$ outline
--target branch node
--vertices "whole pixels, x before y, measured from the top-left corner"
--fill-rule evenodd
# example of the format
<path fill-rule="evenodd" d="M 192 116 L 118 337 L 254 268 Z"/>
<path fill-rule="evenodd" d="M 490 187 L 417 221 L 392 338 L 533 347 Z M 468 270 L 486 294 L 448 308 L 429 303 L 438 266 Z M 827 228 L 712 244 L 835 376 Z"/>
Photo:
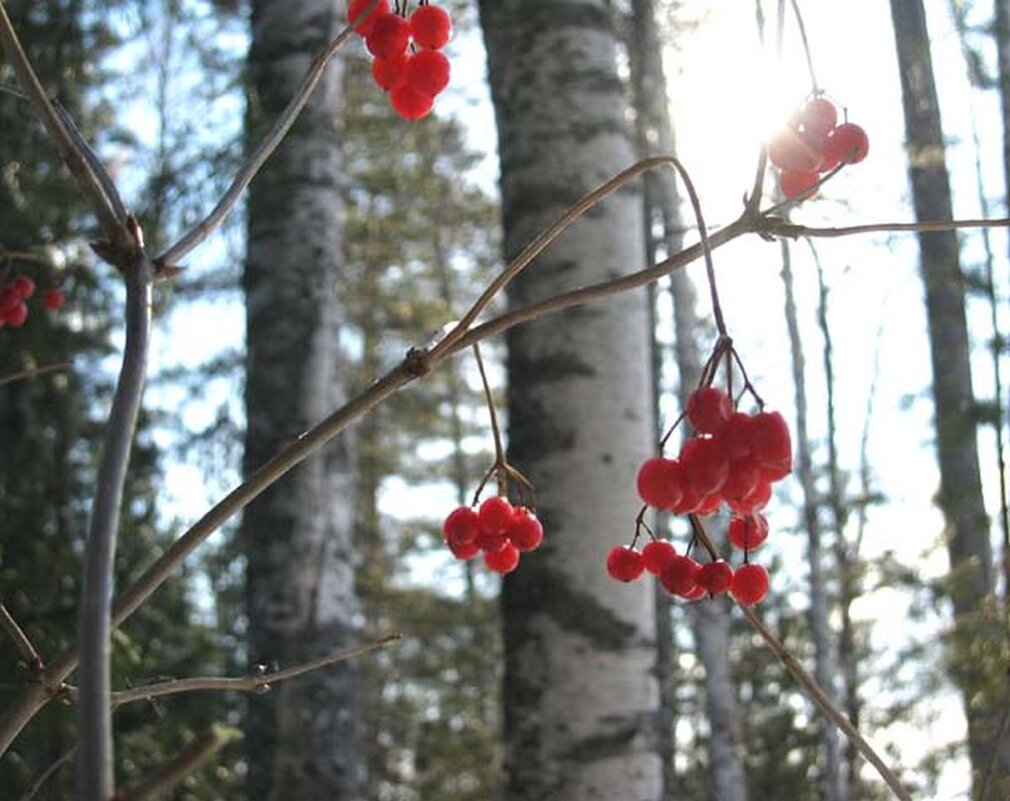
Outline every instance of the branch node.
<path fill-rule="evenodd" d="M 406 353 L 403 364 L 404 369 L 411 378 L 419 379 L 427 375 L 431 372 L 432 368 L 430 352 L 427 348 L 422 348 L 412 347 Z"/>

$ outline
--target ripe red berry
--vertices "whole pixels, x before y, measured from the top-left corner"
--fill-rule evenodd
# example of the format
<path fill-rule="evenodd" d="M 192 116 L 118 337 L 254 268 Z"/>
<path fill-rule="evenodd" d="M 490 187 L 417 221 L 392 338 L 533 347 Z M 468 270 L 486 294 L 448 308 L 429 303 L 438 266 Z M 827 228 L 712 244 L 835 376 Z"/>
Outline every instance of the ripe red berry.
<path fill-rule="evenodd" d="M 388 13 L 375 20 L 365 40 L 367 50 L 376 58 L 391 59 L 405 53 L 410 39 L 410 32 L 408 23 L 404 18 L 394 13 Z"/>
<path fill-rule="evenodd" d="M 10 285 L 0 290 L 0 316 L 4 316 L 16 307 L 22 300 L 18 292 Z"/>
<path fill-rule="evenodd" d="M 520 557 L 519 550 L 512 543 L 508 543 L 500 550 L 493 553 L 485 553 L 484 557 L 485 565 L 492 571 L 505 575 L 515 570 L 519 563 Z"/>
<path fill-rule="evenodd" d="M 695 560 L 687 556 L 678 555 L 673 557 L 660 575 L 661 584 L 670 592 L 677 595 L 687 595 L 697 586 L 697 578 L 700 566 Z"/>
<path fill-rule="evenodd" d="M 406 53 L 402 53 L 391 59 L 376 58 L 372 61 L 371 70 L 374 81 L 383 91 L 389 91 L 404 82 L 406 78 L 406 68 L 409 58 Z"/>
<path fill-rule="evenodd" d="M 435 96 L 445 89 L 449 82 L 451 69 L 449 60 L 444 54 L 436 50 L 422 50 L 408 60 L 405 71 L 406 82 L 417 91 L 424 94 Z"/>
<path fill-rule="evenodd" d="M 715 387 L 710 386 L 698 389 L 692 392 L 689 397 L 687 407 L 687 415 L 693 427 L 698 431 L 702 433 L 714 434 L 722 428 L 733 413 L 733 406 L 732 401 L 726 393 Z"/>
<path fill-rule="evenodd" d="M 824 149 L 826 145 L 826 139 L 812 135 L 805 135 L 791 128 L 785 128 L 768 143 L 768 156 L 772 163 L 782 170 L 799 171 L 811 171 L 816 172 L 824 160 Z"/>
<path fill-rule="evenodd" d="M 373 11 L 366 17 L 362 16 L 365 8 L 372 0 L 352 0 L 348 5 L 347 14 L 348 24 L 353 25 L 356 33 L 362 36 L 367 36 L 378 19 L 391 13 L 389 0 L 378 0 Z"/>
<path fill-rule="evenodd" d="M 451 544 L 462 545 L 474 542 L 480 530 L 478 515 L 474 510 L 468 507 L 459 507 L 451 512 L 446 518 L 443 523 L 442 529 L 445 540 Z"/>
<path fill-rule="evenodd" d="M 409 19 L 411 33 L 415 42 L 422 47 L 437 50 L 445 46 L 452 34 L 452 25 L 449 13 L 443 8 L 429 4 L 418 8 L 411 15 Z"/>
<path fill-rule="evenodd" d="M 726 561 L 720 559 L 701 565 L 696 581 L 704 590 L 712 595 L 718 595 L 728 590 L 732 583 L 734 572 L 732 568 Z"/>
<path fill-rule="evenodd" d="M 771 484 L 760 478 L 753 490 L 742 497 L 733 499 L 728 499 L 727 502 L 731 509 L 739 515 L 747 515 L 759 512 L 765 508 L 771 497 Z"/>
<path fill-rule="evenodd" d="M 657 575 L 661 574 L 670 561 L 677 555 L 675 547 L 669 541 L 663 540 L 653 540 L 646 544 L 642 551 L 642 555 L 645 569 L 650 573 Z"/>
<path fill-rule="evenodd" d="M 695 509 L 694 513 L 701 516 L 711 515 L 717 512 L 723 500 L 722 494 L 718 492 L 710 495 L 704 498 Z"/>
<path fill-rule="evenodd" d="M 741 500 L 754 490 L 760 480 L 759 466 L 754 457 L 750 456 L 730 462 L 729 473 L 721 489 L 722 497 L 728 501 Z"/>
<path fill-rule="evenodd" d="M 654 457 L 645 461 L 638 471 L 636 483 L 638 493 L 643 502 L 658 509 L 670 508 L 679 502 L 683 493 L 683 479 L 681 467 L 678 461 L 661 457 Z"/>
<path fill-rule="evenodd" d="M 430 112 L 434 104 L 435 97 L 419 92 L 405 82 L 392 89 L 390 96 L 391 104 L 398 115 L 408 120 L 415 121 L 421 119 Z"/>
<path fill-rule="evenodd" d="M 781 192 L 788 198 L 796 200 L 805 200 L 815 195 L 817 191 L 817 185 L 820 178 L 816 171 L 805 171 L 789 169 L 783 169 L 779 176 Z"/>
<path fill-rule="evenodd" d="M 448 546 L 455 557 L 462 560 L 467 560 L 472 558 L 482 550 L 476 541 L 463 544 L 455 544 L 449 540 Z"/>
<path fill-rule="evenodd" d="M 641 575 L 645 567 L 642 554 L 626 546 L 617 546 L 610 550 L 607 559 L 607 571 L 614 580 L 625 582 L 632 582 Z"/>
<path fill-rule="evenodd" d="M 493 496 L 486 499 L 479 508 L 478 515 L 480 527 L 490 534 L 504 534 L 512 520 L 515 510 L 506 498 L 499 496 Z"/>
<path fill-rule="evenodd" d="M 729 475 L 730 465 L 718 440 L 695 438 L 686 442 L 681 452 L 681 462 L 686 480 L 699 496 L 699 503 L 720 490 Z"/>
<path fill-rule="evenodd" d="M 834 128 L 837 122 L 837 110 L 834 104 L 824 96 L 818 96 L 808 101 L 801 112 L 798 120 L 804 130 L 825 136 Z"/>
<path fill-rule="evenodd" d="M 13 328 L 21 327 L 26 321 L 28 314 L 28 306 L 23 302 L 18 302 L 4 317 L 5 324 Z"/>
<path fill-rule="evenodd" d="M 701 599 L 706 595 L 706 590 L 701 586 L 696 584 L 689 592 L 680 594 L 681 598 L 687 601 L 693 601 Z"/>
<path fill-rule="evenodd" d="M 22 300 L 26 300 L 34 294 L 36 286 L 34 281 L 28 277 L 23 275 L 19 275 L 11 282 L 11 287 L 18 295 Z"/>
<path fill-rule="evenodd" d="M 736 570 L 733 576 L 731 587 L 731 592 L 740 604 L 746 606 L 751 606 L 758 603 L 766 597 L 769 587 L 769 576 L 764 566 L 756 564 L 745 564 Z"/>
<path fill-rule="evenodd" d="M 678 514 L 691 514 L 696 512 L 704 500 L 705 500 L 690 483 L 685 482 L 684 486 L 683 493 L 678 503 L 670 507 L 669 511 Z"/>
<path fill-rule="evenodd" d="M 46 309 L 57 310 L 61 308 L 66 300 L 63 292 L 60 288 L 48 288 L 43 295 L 43 303 Z"/>
<path fill-rule="evenodd" d="M 755 514 L 742 517 L 735 517 L 730 521 L 728 529 L 728 536 L 732 545 L 742 550 L 753 550 L 759 547 L 767 540 L 769 529 L 766 518 L 761 514 Z"/>
<path fill-rule="evenodd" d="M 758 464 L 777 464 L 787 459 L 791 464 L 792 456 L 791 439 L 789 429 L 782 415 L 778 412 L 761 412 L 753 416 L 749 429 L 749 433 L 753 454 Z"/>
<path fill-rule="evenodd" d="M 516 507 L 511 521 L 506 531 L 507 539 L 520 551 L 531 551 L 536 549 L 541 543 L 543 539 L 543 527 L 539 520 L 526 507 Z"/>
<path fill-rule="evenodd" d="M 869 149 L 869 143 L 867 133 L 861 127 L 852 123 L 844 123 L 831 130 L 825 141 L 824 161 L 834 166 L 840 163 L 845 164 L 856 164 L 867 157 Z"/>

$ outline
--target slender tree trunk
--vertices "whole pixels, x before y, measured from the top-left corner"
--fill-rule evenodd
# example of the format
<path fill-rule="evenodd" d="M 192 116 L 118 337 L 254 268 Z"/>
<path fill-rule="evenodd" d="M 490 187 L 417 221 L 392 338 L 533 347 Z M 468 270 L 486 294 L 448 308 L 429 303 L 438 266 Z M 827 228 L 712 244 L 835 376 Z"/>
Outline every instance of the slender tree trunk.
<path fill-rule="evenodd" d="M 248 253 L 244 278 L 247 302 L 246 472 L 253 469 L 341 401 L 344 379 L 338 342 L 343 313 L 339 301 L 341 246 L 341 158 L 336 144 L 341 61 L 333 63 L 288 138 L 250 188 L 248 215 Z M 352 497 L 351 460 L 344 440 L 308 462 L 261 496 L 245 513 L 240 532 L 247 557 L 247 601 L 251 663 L 289 664 L 336 650 L 350 643 L 357 606 L 351 564 Z M 247 730 L 250 799 L 276 800 L 294 798 L 306 801 L 361 798 L 362 786 L 358 669 L 351 661 L 279 686 L 250 702 Z M 249 58 L 251 132 L 282 109 L 313 58 L 342 25 L 340 8 L 326 0 L 254 0 L 252 7 L 252 42 Z"/>
<path fill-rule="evenodd" d="M 637 507 L 634 486 L 638 464 L 652 450 L 652 431 L 647 294 L 643 291 L 527 324 L 509 335 L 510 455 L 535 483 L 546 534 L 544 547 L 521 563 L 504 584 L 506 798 L 560 801 L 621 798 L 656 801 L 662 797 L 662 767 L 656 744 L 655 613 L 653 590 L 647 579 L 626 586 L 609 580 L 603 564 L 610 546 L 630 539 Z M 479 3 L 498 127 L 506 255 L 513 255 L 581 194 L 635 160 L 626 120 L 626 95 L 616 67 L 617 44 L 609 2 L 544 3 L 539 0 L 483 0 Z M 515 305 L 622 272 L 643 262 L 641 200 L 636 188 L 617 194 L 548 250 L 515 285 L 510 298 Z"/>
<path fill-rule="evenodd" d="M 1007 195 L 1007 208 L 1010 209 L 1010 0 L 994 0 L 995 19 L 994 24 L 994 35 L 998 57 L 998 83 L 1003 121 L 1003 145 L 1002 149 L 1004 176 Z"/>
<path fill-rule="evenodd" d="M 919 233 L 922 277 L 925 285 L 930 341 L 941 487 L 939 501 L 947 521 L 947 544 L 951 565 L 950 587 L 959 652 L 987 635 L 981 617 L 983 604 L 993 589 L 992 549 L 989 537 L 989 524 L 982 497 L 974 418 L 969 345 L 957 237 L 954 232 Z M 952 207 L 923 0 L 891 0 L 909 151 L 909 170 L 917 219 L 951 219 Z M 1000 712 L 984 689 L 987 681 L 982 660 L 955 656 L 955 672 L 965 698 L 974 797 L 979 799 L 986 774 L 994 767 L 997 786 L 1010 777 L 1010 742 L 996 749 Z"/>

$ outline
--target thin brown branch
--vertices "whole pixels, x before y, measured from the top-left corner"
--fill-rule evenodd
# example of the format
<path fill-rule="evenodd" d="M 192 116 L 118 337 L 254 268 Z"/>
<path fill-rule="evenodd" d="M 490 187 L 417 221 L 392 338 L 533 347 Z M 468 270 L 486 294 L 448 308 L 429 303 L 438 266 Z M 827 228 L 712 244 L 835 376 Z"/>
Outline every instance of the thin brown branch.
<path fill-rule="evenodd" d="M 194 739 L 191 744 L 153 774 L 139 783 L 120 791 L 116 796 L 116 801 L 146 801 L 157 797 L 163 792 L 173 787 L 198 770 L 213 758 L 228 743 L 241 738 L 239 731 L 218 726 L 214 726 Z"/>
<path fill-rule="evenodd" d="M 66 764 L 74 758 L 78 748 L 74 746 L 64 753 L 58 758 L 41 774 L 30 784 L 25 793 L 18 801 L 32 801 L 47 782 Z"/>
<path fill-rule="evenodd" d="M 69 369 L 72 365 L 68 362 L 64 362 L 41 367 L 28 369 L 4 376 L 0 378 L 0 386 L 2 386 L 22 380 L 30 379 L 42 376 L 50 373 L 63 371 Z"/>
<path fill-rule="evenodd" d="M 270 672 L 259 672 L 243 677 L 196 677 L 166 681 L 112 693 L 111 700 L 113 708 L 129 703 L 185 693 L 215 691 L 260 692 L 269 689 L 270 685 L 290 680 L 314 671 L 373 652 L 401 639 L 402 635 L 398 633 L 389 633 L 372 642 L 352 649 L 342 651 L 281 670 Z"/>
<path fill-rule="evenodd" d="M 875 223 L 838 227 L 811 227 L 793 223 L 780 218 L 762 216 L 758 232 L 788 238 L 808 237 L 831 238 L 870 233 L 887 232 L 933 232 L 972 228 L 1010 227 L 1010 218 L 949 220 L 945 221 L 899 222 Z"/>
<path fill-rule="evenodd" d="M 30 640 L 4 605 L 0 602 L 0 627 L 5 629 L 17 647 L 27 665 L 32 666 L 42 666 L 42 659 Z"/>

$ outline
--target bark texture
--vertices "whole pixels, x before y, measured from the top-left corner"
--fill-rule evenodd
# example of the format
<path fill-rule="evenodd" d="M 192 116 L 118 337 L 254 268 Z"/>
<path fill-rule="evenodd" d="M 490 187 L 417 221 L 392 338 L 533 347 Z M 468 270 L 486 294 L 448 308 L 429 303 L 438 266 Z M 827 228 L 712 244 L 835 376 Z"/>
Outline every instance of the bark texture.
<path fill-rule="evenodd" d="M 933 390 L 941 484 L 939 502 L 947 520 L 946 538 L 951 566 L 950 589 L 955 615 L 956 649 L 963 650 L 986 633 L 982 618 L 983 606 L 993 587 L 993 564 L 988 521 L 982 497 L 976 437 L 963 284 L 956 233 L 919 233 L 922 278 L 925 286 L 933 376 Z M 952 206 L 923 0 L 891 0 L 909 152 L 909 169 L 916 215 L 919 220 L 952 219 Z M 993 769 L 998 787 L 1010 777 L 1010 742 L 996 749 L 1001 713 L 983 691 L 987 681 L 982 660 L 955 656 L 955 676 L 962 688 L 968 722 L 969 751 L 973 772 L 973 796 L 979 799 L 986 774 Z"/>
<path fill-rule="evenodd" d="M 281 446 L 338 405 L 344 392 L 340 350 L 341 164 L 337 133 L 341 61 L 334 60 L 299 121 L 250 189 L 248 216 L 248 251 L 244 280 L 247 301 L 246 472 L 260 465 Z M 351 565 L 352 487 L 347 440 L 340 440 L 270 489 L 245 512 L 240 533 L 247 558 L 247 602 L 251 663 L 290 664 L 337 650 L 351 643 L 357 608 Z M 352 661 L 280 686 L 250 702 L 247 735 L 250 799 L 356 800 L 362 794 L 358 668 Z M 341 10 L 329 0 L 257 0 L 252 3 L 252 42 L 249 58 L 249 137 L 254 140 L 259 125 L 282 110 L 313 57 L 341 27 Z"/>
<path fill-rule="evenodd" d="M 655 673 L 655 608 L 651 583 L 616 584 L 603 568 L 608 548 L 630 538 L 637 507 L 634 484 L 638 463 L 651 451 L 653 438 L 647 294 L 643 291 L 611 299 L 605 304 L 571 310 L 522 327 L 509 336 L 510 457 L 535 483 L 546 534 L 544 546 L 508 577 L 504 586 L 506 798 L 569 801 L 616 798 L 655 801 L 662 797 L 662 767 L 655 738 L 659 699 Z M 617 45 L 609 1 L 543 3 L 539 0 L 484 0 L 479 4 L 499 133 L 505 252 L 512 256 L 577 197 L 635 160 L 626 117 L 626 94 L 615 64 Z M 620 192 L 551 247 L 514 286 L 510 300 L 520 304 L 576 285 L 614 276 L 644 262 L 641 199 L 637 187 Z"/>

